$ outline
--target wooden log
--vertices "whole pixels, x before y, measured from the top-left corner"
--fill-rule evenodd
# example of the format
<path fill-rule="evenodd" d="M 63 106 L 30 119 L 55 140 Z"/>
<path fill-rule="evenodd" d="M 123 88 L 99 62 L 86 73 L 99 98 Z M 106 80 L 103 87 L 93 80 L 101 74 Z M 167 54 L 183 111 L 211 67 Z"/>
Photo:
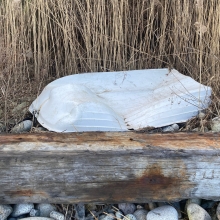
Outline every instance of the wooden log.
<path fill-rule="evenodd" d="M 0 204 L 29 202 L 42 203 L 46 202 L 53 203 L 103 202 L 110 203 L 116 203 L 125 201 L 130 202 L 165 201 L 175 201 L 187 198 L 199 198 L 220 200 L 220 136 L 216 133 L 201 134 L 191 133 L 152 134 L 132 132 L 87 132 L 83 133 L 60 134 L 54 133 L 0 135 Z"/>

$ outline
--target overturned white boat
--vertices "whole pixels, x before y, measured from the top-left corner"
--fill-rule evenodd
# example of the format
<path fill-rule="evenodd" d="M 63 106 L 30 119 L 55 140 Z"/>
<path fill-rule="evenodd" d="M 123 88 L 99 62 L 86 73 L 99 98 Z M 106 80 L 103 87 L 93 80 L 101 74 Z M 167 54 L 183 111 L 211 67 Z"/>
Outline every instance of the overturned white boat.
<path fill-rule="evenodd" d="M 141 129 L 147 127 L 160 127 L 176 123 L 184 122 L 198 114 L 199 110 L 206 109 L 210 103 L 211 88 L 203 85 L 197 82 L 190 77 L 183 75 L 176 70 L 160 69 L 147 69 L 140 70 L 113 72 L 89 73 L 71 75 L 56 80 L 47 85 L 42 92 L 32 104 L 29 109 L 32 114 L 34 114 L 40 124 L 44 127 L 51 131 L 62 132 L 103 131 L 125 131 L 129 129 Z"/>

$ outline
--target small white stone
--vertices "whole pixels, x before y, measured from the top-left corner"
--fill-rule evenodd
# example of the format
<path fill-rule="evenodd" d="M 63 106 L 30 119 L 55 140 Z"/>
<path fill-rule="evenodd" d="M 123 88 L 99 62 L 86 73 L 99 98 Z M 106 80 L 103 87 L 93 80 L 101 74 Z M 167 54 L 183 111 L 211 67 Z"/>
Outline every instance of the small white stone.
<path fill-rule="evenodd" d="M 205 209 L 204 209 L 200 206 L 194 203 L 192 203 L 188 205 L 187 208 L 187 212 L 189 220 L 212 220 L 210 216 Z"/>
<path fill-rule="evenodd" d="M 52 211 L 56 211 L 57 209 L 54 205 L 47 203 L 39 203 L 41 204 L 37 204 L 36 208 L 40 211 L 40 216 L 43 217 L 50 217 L 50 214 Z"/>
<path fill-rule="evenodd" d="M 0 205 L 0 220 L 4 220 L 8 218 L 7 217 L 12 213 L 12 207 L 9 205 Z"/>
<path fill-rule="evenodd" d="M 65 218 L 63 214 L 59 212 L 55 211 L 53 211 L 50 213 L 50 217 L 56 220 L 64 220 Z"/>
<path fill-rule="evenodd" d="M 178 220 L 178 214 L 176 210 L 176 209 L 171 206 L 167 205 L 163 206 L 162 206 L 154 209 L 149 212 L 148 213 L 146 219 L 147 220 Z"/>
<path fill-rule="evenodd" d="M 125 220 L 137 220 L 135 216 L 132 214 L 128 214 L 122 219 Z"/>
<path fill-rule="evenodd" d="M 11 129 L 11 133 L 17 133 L 26 132 L 30 131 L 33 124 L 31 120 L 27 120 L 23 121 L 17 124 Z"/>
<path fill-rule="evenodd" d="M 34 207 L 35 206 L 31 203 L 27 203 L 29 204 L 16 204 L 14 207 L 14 209 L 11 215 L 13 217 L 17 217 L 21 215 L 30 213 L 30 212 Z"/>

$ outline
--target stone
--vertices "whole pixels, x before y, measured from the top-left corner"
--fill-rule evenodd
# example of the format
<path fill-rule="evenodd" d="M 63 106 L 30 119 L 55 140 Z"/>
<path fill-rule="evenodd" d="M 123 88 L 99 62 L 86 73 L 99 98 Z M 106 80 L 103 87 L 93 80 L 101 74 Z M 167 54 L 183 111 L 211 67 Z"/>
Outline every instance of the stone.
<path fill-rule="evenodd" d="M 23 121 L 17 124 L 11 129 L 11 133 L 16 133 L 29 132 L 31 129 L 33 124 L 31 120 L 27 120 Z"/>
<path fill-rule="evenodd" d="M 79 203 L 74 205 L 75 214 L 75 218 L 79 220 L 80 219 L 84 219 L 85 217 L 85 205 L 83 203 Z"/>
<path fill-rule="evenodd" d="M 36 209 L 32 209 L 29 214 L 31 217 L 35 217 L 40 216 L 40 211 Z"/>
<path fill-rule="evenodd" d="M 128 214 L 122 219 L 125 220 L 137 220 L 137 218 L 132 214 Z"/>
<path fill-rule="evenodd" d="M 119 203 L 118 206 L 118 208 L 122 211 L 124 215 L 131 214 L 133 214 L 136 209 L 136 206 L 132 203 Z"/>
<path fill-rule="evenodd" d="M 162 130 L 164 132 L 174 132 L 179 130 L 179 125 L 177 124 L 172 124 L 172 125 L 164 127 Z"/>
<path fill-rule="evenodd" d="M 184 208 L 185 212 L 186 214 L 187 212 L 187 208 L 189 204 L 193 203 L 194 204 L 201 205 L 201 201 L 203 201 L 199 198 L 194 198 L 190 199 L 187 199 L 185 206 L 185 210 Z"/>
<path fill-rule="evenodd" d="M 0 205 L 0 220 L 6 220 L 8 216 L 12 213 L 13 210 L 11 206 L 9 205 Z"/>
<path fill-rule="evenodd" d="M 31 209 L 32 209 L 34 208 L 34 204 L 32 203 L 29 203 L 25 204 L 16 204 L 14 207 L 13 211 L 11 215 L 13 217 L 17 217 L 21 215 L 30 213 Z"/>
<path fill-rule="evenodd" d="M 211 126 L 211 130 L 214 132 L 219 132 L 220 130 L 220 117 L 216 117 L 212 119 Z"/>
<path fill-rule="evenodd" d="M 56 211 L 57 209 L 54 205 L 47 203 L 41 203 L 36 205 L 36 209 L 38 209 L 40 213 L 40 217 L 50 217 L 50 213 L 53 211 Z"/>
<path fill-rule="evenodd" d="M 122 219 L 124 216 L 122 212 L 121 211 L 117 211 L 115 214 L 116 218 L 118 219 Z"/>
<path fill-rule="evenodd" d="M 110 213 L 110 214 L 102 216 L 100 219 L 101 220 L 115 220 L 115 215 L 112 213 Z"/>
<path fill-rule="evenodd" d="M 97 209 L 97 207 L 95 203 L 89 203 L 85 205 L 85 209 L 89 211 L 93 211 Z"/>
<path fill-rule="evenodd" d="M 178 220 L 178 214 L 176 210 L 176 209 L 169 205 L 164 205 L 166 206 L 162 206 L 154 209 L 149 212 L 148 213 L 146 217 L 146 220 Z"/>
<path fill-rule="evenodd" d="M 21 220 L 55 220 L 53 218 L 41 217 L 28 217 L 20 219 Z"/>
<path fill-rule="evenodd" d="M 188 205 L 187 208 L 187 212 L 189 220 L 211 220 L 211 218 L 209 214 L 208 215 L 207 211 L 197 204 L 193 203 L 192 203 Z"/>
<path fill-rule="evenodd" d="M 59 212 L 55 211 L 53 211 L 50 213 L 50 217 L 56 220 L 64 220 L 65 218 L 63 214 Z"/>
<path fill-rule="evenodd" d="M 175 202 L 170 204 L 177 210 L 178 214 L 178 218 L 181 219 L 182 217 L 182 213 L 181 209 L 180 204 L 179 202 Z"/>
<path fill-rule="evenodd" d="M 136 210 L 133 214 L 136 218 L 138 220 L 146 220 L 146 216 L 148 212 L 147 210 L 143 209 L 140 209 Z"/>

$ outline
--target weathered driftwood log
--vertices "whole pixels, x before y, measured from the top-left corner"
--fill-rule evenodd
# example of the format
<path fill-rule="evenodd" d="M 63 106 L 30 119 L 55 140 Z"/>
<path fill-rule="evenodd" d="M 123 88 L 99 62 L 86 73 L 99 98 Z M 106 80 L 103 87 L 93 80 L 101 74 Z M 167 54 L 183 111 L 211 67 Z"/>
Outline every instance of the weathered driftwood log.
<path fill-rule="evenodd" d="M 0 203 L 41 202 L 64 203 L 93 202 L 119 202 L 126 201 L 130 202 L 162 201 L 171 201 L 195 197 L 218 200 L 220 199 L 220 134 L 203 134 L 187 133 L 165 134 L 151 134 L 131 132 L 106 133 L 98 132 L 84 133 L 58 134 L 57 133 L 4 135 L 0 135 Z"/>

